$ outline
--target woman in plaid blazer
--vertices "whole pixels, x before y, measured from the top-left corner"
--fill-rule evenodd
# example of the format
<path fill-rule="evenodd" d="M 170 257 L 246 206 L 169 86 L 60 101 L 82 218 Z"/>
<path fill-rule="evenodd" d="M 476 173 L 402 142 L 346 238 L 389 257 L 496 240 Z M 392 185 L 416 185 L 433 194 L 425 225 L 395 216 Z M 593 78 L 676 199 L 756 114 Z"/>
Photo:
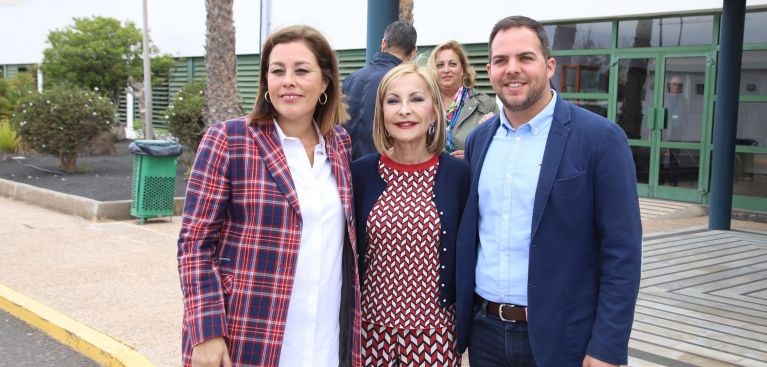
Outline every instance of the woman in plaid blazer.
<path fill-rule="evenodd" d="M 302 365 L 361 366 L 360 345 L 359 286 L 351 182 L 349 167 L 350 139 L 339 124 L 348 118 L 340 95 L 337 58 L 326 40 L 317 30 L 307 26 L 292 26 L 275 32 L 266 40 L 261 55 L 259 94 L 252 114 L 211 126 L 201 142 L 188 184 L 178 251 L 179 271 L 184 300 L 183 341 L 183 366 L 297 366 Z"/>

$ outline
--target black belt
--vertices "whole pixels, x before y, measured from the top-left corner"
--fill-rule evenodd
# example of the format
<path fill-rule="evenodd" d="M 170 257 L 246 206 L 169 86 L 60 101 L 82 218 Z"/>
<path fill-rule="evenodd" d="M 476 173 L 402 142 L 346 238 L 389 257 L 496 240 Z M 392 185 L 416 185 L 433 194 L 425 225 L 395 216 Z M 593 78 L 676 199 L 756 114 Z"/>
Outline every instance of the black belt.
<path fill-rule="evenodd" d="M 502 320 L 508 322 L 527 322 L 527 308 L 524 306 L 509 304 L 497 303 L 486 300 L 479 295 L 475 295 L 475 302 L 480 303 L 484 303 L 486 306 L 486 313 L 498 316 Z"/>

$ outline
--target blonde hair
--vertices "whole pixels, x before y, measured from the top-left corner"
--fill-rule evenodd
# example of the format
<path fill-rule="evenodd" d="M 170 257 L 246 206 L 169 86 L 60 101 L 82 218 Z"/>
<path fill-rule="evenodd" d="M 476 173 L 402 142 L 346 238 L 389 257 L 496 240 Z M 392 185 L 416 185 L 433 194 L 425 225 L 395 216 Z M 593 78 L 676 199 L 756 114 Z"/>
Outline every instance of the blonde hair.
<path fill-rule="evenodd" d="M 273 105 L 266 100 L 264 94 L 268 90 L 267 75 L 271 52 L 276 45 L 298 41 L 304 42 L 314 55 L 317 60 L 323 76 L 328 84 L 326 91 L 327 102 L 323 104 L 317 103 L 313 116 L 322 135 L 326 135 L 336 126 L 344 122 L 349 118 L 340 88 L 338 62 L 334 51 L 325 37 L 313 27 L 304 25 L 295 25 L 286 27 L 274 32 L 266 39 L 261 53 L 259 86 L 256 101 L 253 109 L 249 116 L 249 122 L 254 123 L 270 123 L 277 115 Z"/>
<path fill-rule="evenodd" d="M 439 53 L 445 50 L 452 50 L 458 57 L 463 70 L 463 86 L 467 88 L 473 88 L 476 83 L 476 72 L 469 62 L 468 57 L 462 45 L 458 42 L 454 40 L 450 40 L 435 47 L 432 51 L 429 57 L 428 62 L 429 67 L 433 69 L 436 73 L 437 69 L 436 64 Z"/>
<path fill-rule="evenodd" d="M 372 135 L 374 144 L 379 153 L 384 154 L 393 147 L 393 139 L 386 134 L 383 112 L 383 105 L 386 94 L 391 85 L 394 81 L 402 76 L 410 74 L 416 74 L 420 76 L 427 85 L 427 92 L 431 94 L 433 111 L 436 118 L 434 125 L 434 135 L 427 135 L 426 144 L 427 151 L 431 153 L 437 153 L 443 150 L 446 142 L 446 118 L 442 106 L 442 96 L 435 76 L 431 69 L 424 66 L 420 66 L 411 62 L 403 63 L 390 70 L 383 78 L 377 91 Z"/>

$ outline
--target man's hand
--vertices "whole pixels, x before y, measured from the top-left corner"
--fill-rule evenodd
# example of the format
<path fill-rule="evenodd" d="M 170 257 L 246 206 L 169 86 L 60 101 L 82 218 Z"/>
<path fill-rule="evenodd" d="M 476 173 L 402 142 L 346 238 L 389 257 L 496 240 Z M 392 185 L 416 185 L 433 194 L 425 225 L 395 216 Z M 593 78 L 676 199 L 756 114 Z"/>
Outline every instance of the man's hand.
<path fill-rule="evenodd" d="M 205 341 L 195 346 L 194 346 L 192 354 L 192 367 L 232 367 L 232 363 L 229 356 L 226 343 L 223 337 L 217 337 Z"/>
<path fill-rule="evenodd" d="M 612 364 L 605 362 L 599 360 L 588 355 L 586 355 L 583 361 L 582 367 L 618 367 L 618 365 L 616 364 Z"/>

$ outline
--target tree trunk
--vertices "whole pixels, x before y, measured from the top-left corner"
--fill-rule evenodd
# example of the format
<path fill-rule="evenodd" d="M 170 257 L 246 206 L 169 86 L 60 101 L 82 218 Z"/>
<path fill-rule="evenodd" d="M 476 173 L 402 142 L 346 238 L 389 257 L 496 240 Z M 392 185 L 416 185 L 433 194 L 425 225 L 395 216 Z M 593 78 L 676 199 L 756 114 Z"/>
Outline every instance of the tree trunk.
<path fill-rule="evenodd" d="M 68 173 L 74 173 L 77 167 L 76 162 L 77 155 L 69 153 L 62 153 L 59 158 L 60 160 L 59 167 L 63 172 Z"/>
<path fill-rule="evenodd" d="M 208 125 L 242 115 L 242 112 L 239 105 L 240 101 L 237 84 L 235 44 L 235 31 L 233 19 L 233 0 L 206 0 L 206 11 L 207 15 L 206 26 L 207 30 L 205 48 L 206 56 L 205 60 L 207 80 L 206 97 L 207 105 L 205 114 Z"/>
<path fill-rule="evenodd" d="M 399 20 L 412 24 L 414 23 L 413 11 L 414 7 L 414 0 L 399 0 Z"/>
<path fill-rule="evenodd" d="M 142 127 L 145 120 L 146 109 L 144 95 L 144 91 L 143 82 L 136 81 L 133 77 L 129 77 L 127 81 L 127 85 L 131 88 L 126 88 L 126 94 L 130 94 L 135 98 L 133 98 L 135 103 L 138 103 L 139 111 L 139 116 L 142 121 Z M 126 106 L 126 110 L 128 108 L 132 108 L 132 106 Z"/>

